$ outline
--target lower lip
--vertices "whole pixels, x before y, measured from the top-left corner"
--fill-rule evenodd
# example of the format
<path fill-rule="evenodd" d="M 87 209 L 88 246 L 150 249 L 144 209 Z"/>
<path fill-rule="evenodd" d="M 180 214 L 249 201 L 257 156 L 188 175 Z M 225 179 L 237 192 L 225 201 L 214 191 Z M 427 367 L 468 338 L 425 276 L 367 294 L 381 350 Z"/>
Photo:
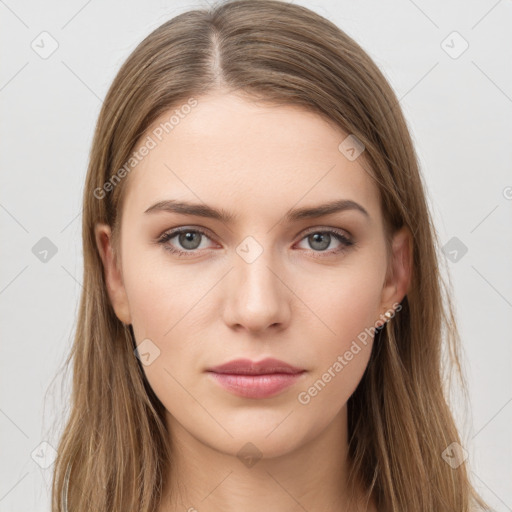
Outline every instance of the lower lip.
<path fill-rule="evenodd" d="M 236 395 L 248 398 L 267 398 L 275 395 L 297 382 L 305 372 L 294 374 L 281 374 L 277 373 L 273 374 L 256 375 L 222 374 L 213 372 L 209 372 L 222 387 Z"/>

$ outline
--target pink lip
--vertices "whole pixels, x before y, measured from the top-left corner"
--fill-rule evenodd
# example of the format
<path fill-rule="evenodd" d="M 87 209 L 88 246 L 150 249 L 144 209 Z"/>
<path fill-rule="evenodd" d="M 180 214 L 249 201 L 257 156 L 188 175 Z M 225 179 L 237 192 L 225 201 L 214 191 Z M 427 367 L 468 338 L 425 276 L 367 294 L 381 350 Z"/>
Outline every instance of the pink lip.
<path fill-rule="evenodd" d="M 265 398 L 273 396 L 296 382 L 306 370 L 301 369 L 279 360 L 271 358 L 267 358 L 258 362 L 254 362 L 247 359 L 239 359 L 211 368 L 207 370 L 218 383 L 229 391 L 239 396 L 250 398 Z"/>
<path fill-rule="evenodd" d="M 270 358 L 266 358 L 258 362 L 254 362 L 248 359 L 237 359 L 221 365 L 210 368 L 207 370 L 213 372 L 220 374 L 257 375 L 276 373 L 296 374 L 304 371 L 303 369 L 295 367 L 278 359 Z"/>

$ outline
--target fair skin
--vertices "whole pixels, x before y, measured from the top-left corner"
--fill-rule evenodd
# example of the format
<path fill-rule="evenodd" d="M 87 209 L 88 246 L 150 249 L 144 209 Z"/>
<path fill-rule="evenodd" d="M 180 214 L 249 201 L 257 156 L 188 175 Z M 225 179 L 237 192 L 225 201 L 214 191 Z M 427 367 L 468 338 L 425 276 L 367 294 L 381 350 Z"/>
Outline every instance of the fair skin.
<path fill-rule="evenodd" d="M 320 392 L 302 404 L 298 394 L 308 390 L 351 346 L 361 332 L 380 323 L 383 314 L 404 299 L 410 280 L 410 232 L 401 229 L 394 235 L 391 261 L 386 256 L 383 219 L 376 184 L 360 164 L 361 157 L 351 161 L 337 148 L 347 134 L 315 114 L 293 106 L 264 106 L 232 94 L 219 93 L 198 98 L 198 104 L 130 173 L 121 222 L 120 261 L 113 260 L 110 226 L 97 224 L 96 239 L 105 270 L 109 296 L 118 319 L 133 327 L 137 345 L 149 338 L 161 353 L 143 369 L 151 386 L 164 406 L 174 457 L 160 512 L 188 511 L 348 511 L 347 402 L 360 381 L 369 360 L 373 335 Z M 238 397 L 215 383 L 204 370 L 237 358 L 259 359 L 274 357 L 306 370 L 294 385 L 267 399 Z M 166 211 L 143 212 L 155 203 L 170 199 L 204 204 L 233 213 L 238 218 L 230 222 Z M 316 218 L 285 220 L 288 210 L 314 206 L 345 198 L 360 204 L 369 215 L 352 208 Z M 155 242 L 166 232 L 179 226 L 207 231 L 188 238 L 177 235 L 162 244 Z M 236 454 L 248 452 L 247 443 L 262 456 L 251 466 Z M 355 243 L 336 253 L 345 244 L 325 230 L 337 230 Z M 188 252 L 183 258 L 169 252 L 165 246 Z M 350 511 L 378 509 L 371 503 Z M 170 118 L 167 112 L 154 125 Z M 254 260 L 242 257 L 248 250 Z"/>

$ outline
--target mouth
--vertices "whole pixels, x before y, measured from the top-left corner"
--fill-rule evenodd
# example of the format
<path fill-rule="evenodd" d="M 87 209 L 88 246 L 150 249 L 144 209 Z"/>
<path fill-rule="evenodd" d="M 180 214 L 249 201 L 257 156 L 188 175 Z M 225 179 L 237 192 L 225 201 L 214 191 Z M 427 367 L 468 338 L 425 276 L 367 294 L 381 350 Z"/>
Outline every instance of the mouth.
<path fill-rule="evenodd" d="M 207 370 L 215 382 L 228 391 L 238 396 L 256 399 L 268 398 L 276 395 L 301 379 L 307 371 L 276 359 L 268 358 L 256 363 L 246 359 L 239 359 L 211 368 Z"/>

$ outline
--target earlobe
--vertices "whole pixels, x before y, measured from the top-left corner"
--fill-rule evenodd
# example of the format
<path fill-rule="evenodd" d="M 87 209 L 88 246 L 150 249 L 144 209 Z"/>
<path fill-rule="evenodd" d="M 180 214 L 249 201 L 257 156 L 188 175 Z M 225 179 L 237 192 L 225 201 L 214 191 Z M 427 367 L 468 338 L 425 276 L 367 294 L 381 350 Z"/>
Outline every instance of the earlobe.
<path fill-rule="evenodd" d="M 131 320 L 126 291 L 124 285 L 121 271 L 115 258 L 112 243 L 112 235 L 110 226 L 106 224 L 97 224 L 95 227 L 95 237 L 96 243 L 103 265 L 105 279 L 108 295 L 116 315 L 120 321 L 127 325 L 131 324 Z"/>
<path fill-rule="evenodd" d="M 413 249 L 412 242 L 412 236 L 409 230 L 405 225 L 394 234 L 392 244 L 392 260 L 390 263 L 390 268 L 387 280 L 384 286 L 382 296 L 382 307 L 387 310 L 394 309 L 393 304 L 400 303 L 408 292 L 412 276 L 412 253 Z"/>

